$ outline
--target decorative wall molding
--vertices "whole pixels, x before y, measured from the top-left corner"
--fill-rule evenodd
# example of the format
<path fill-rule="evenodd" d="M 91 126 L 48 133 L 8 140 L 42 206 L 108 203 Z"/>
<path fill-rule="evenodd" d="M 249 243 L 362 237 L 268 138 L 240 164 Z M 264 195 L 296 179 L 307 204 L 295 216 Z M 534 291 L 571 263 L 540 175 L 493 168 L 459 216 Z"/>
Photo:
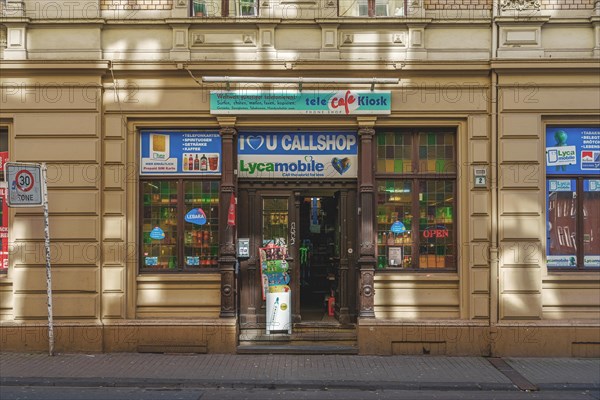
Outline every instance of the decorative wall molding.
<path fill-rule="evenodd" d="M 539 11 L 541 7 L 541 4 L 539 0 L 502 0 L 500 6 L 502 10 L 515 10 L 519 11 L 526 10 L 534 10 Z"/>

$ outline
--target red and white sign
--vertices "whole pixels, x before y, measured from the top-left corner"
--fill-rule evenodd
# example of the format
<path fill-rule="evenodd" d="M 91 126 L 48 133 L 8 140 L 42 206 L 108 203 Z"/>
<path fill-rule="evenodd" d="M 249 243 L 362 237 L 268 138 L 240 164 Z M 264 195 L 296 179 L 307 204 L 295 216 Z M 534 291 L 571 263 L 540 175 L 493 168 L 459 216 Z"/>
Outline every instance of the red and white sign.
<path fill-rule="evenodd" d="M 8 194 L 7 198 L 9 207 L 28 207 L 41 206 L 43 203 L 43 197 L 41 168 L 40 164 L 13 163 L 9 162 L 5 164 L 6 170 L 6 180 L 8 187 Z"/>

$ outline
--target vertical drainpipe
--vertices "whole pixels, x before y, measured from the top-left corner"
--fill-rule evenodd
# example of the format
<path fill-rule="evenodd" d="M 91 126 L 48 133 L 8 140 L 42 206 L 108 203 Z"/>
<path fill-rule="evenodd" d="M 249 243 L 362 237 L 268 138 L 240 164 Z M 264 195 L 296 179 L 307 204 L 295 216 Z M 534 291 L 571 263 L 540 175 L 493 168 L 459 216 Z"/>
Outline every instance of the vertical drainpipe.
<path fill-rule="evenodd" d="M 494 356 L 495 350 L 494 345 L 494 341 L 497 336 L 497 330 L 499 307 L 499 260 L 498 237 L 498 191 L 499 185 L 498 134 L 498 119 L 499 101 L 498 78 L 496 71 L 493 67 L 491 70 L 491 122 L 491 156 L 490 179 L 491 205 L 491 233 L 489 253 L 490 271 L 490 307 L 489 318 L 490 330 L 487 336 L 489 342 L 489 356 Z M 499 0 L 493 0 L 492 9 L 492 26 L 491 61 L 496 60 L 498 43 L 498 29 L 496 21 L 498 15 L 499 5 Z"/>

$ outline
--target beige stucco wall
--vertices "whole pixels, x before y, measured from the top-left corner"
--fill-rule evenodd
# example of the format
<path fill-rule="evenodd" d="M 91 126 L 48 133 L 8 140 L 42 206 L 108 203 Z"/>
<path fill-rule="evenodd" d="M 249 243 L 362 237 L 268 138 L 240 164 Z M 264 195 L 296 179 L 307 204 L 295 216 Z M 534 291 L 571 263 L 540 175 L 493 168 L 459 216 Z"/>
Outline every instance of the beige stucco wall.
<path fill-rule="evenodd" d="M 530 11 L 526 20 L 508 9 L 493 15 L 486 2 L 484 9 L 409 8 L 410 17 L 380 20 L 336 18 L 326 6 L 294 4 L 295 16 L 277 5 L 262 10 L 259 19 L 187 19 L 187 5 L 174 4 L 173 9 L 125 13 L 112 10 L 92 12 L 97 2 L 87 0 L 68 17 L 70 4 L 56 2 L 58 17 L 29 0 L 22 18 L 17 10 L 3 19 L 7 40 L 1 75 L 0 123 L 9 127 L 11 160 L 20 161 L 46 161 L 48 166 L 55 318 L 58 327 L 80 339 L 60 341 L 63 348 L 103 350 L 135 350 L 137 345 L 152 345 L 143 336 L 152 332 L 158 342 L 168 343 L 168 328 L 183 336 L 206 329 L 201 341 L 213 350 L 234 351 L 236 324 L 220 319 L 220 274 L 139 275 L 137 255 L 138 227 L 137 130 L 143 128 L 220 127 L 219 120 L 209 114 L 208 91 L 221 85 L 203 86 L 193 79 L 206 75 L 400 77 L 400 85 L 378 88 L 392 91 L 393 114 L 376 118 L 375 127 L 443 126 L 456 128 L 458 136 L 458 268 L 456 273 L 428 274 L 387 273 L 375 275 L 375 321 L 359 321 L 359 346 L 366 353 L 404 353 L 426 341 L 426 329 L 403 342 L 395 339 L 400 328 L 419 323 L 450 327 L 466 340 L 438 346 L 432 351 L 467 353 L 470 341 L 485 354 L 544 354 L 560 345 L 566 354 L 595 354 L 600 338 L 593 333 L 600 323 L 600 278 L 598 273 L 549 273 L 545 267 L 545 220 L 544 131 L 547 124 L 599 124 L 600 90 L 597 58 L 600 54 L 600 14 L 596 8 Z M 7 276 L 0 278 L 0 314 L 3 348 L 43 348 L 43 326 L 46 316 L 42 212 L 35 209 L 11 209 L 11 264 Z M 237 118 L 238 127 L 358 127 L 356 119 L 249 116 Z M 512 347 L 509 332 L 494 342 L 487 339 L 498 329 L 512 332 L 516 325 L 527 339 L 534 329 L 564 328 L 556 342 L 549 333 L 537 337 L 536 347 L 523 340 Z M 488 188 L 475 188 L 472 179 L 474 167 L 488 168 Z M 36 340 L 14 328 L 34 328 Z M 366 339 L 376 330 L 376 342 Z"/>

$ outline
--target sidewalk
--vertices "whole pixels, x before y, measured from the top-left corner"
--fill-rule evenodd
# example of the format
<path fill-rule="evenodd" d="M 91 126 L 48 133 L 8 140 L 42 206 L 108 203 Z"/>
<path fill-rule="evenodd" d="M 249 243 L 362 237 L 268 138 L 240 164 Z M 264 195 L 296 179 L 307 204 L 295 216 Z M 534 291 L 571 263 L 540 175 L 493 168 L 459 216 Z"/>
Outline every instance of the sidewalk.
<path fill-rule="evenodd" d="M 600 393 L 600 359 L 545 358 L 519 358 L 491 359 L 475 357 L 383 356 L 321 355 L 225 355 L 221 354 L 193 355 L 118 353 L 106 354 L 61 354 L 51 357 L 45 354 L 0 353 L 0 384 L 16 386 L 130 386 L 262 388 L 352 388 L 370 390 L 383 389 L 406 390 L 588 390 Z"/>

